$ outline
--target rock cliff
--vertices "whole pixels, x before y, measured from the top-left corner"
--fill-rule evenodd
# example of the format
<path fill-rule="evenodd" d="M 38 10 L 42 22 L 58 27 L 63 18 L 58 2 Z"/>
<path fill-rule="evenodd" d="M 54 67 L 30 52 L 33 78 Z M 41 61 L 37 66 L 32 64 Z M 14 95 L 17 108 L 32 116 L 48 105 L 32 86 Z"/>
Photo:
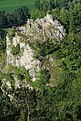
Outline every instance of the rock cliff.
<path fill-rule="evenodd" d="M 38 61 L 40 60 L 34 58 L 34 53 L 35 55 L 34 51 L 35 51 L 33 47 L 34 43 L 37 41 L 43 43 L 41 42 L 47 41 L 47 38 L 54 39 L 54 37 L 57 41 L 61 41 L 62 39 L 65 35 L 65 31 L 64 26 L 60 24 L 57 20 L 53 19 L 54 18 L 50 15 L 48 14 L 43 18 L 39 19 L 39 18 L 34 21 L 32 19 L 28 20 L 26 24 L 23 26 L 17 27 L 15 31 L 14 35 L 11 39 L 7 33 L 6 39 L 7 47 L 6 51 L 7 55 L 7 64 L 13 64 L 11 65 L 17 67 L 21 66 L 25 67 L 28 71 L 29 69 L 29 73 L 33 79 L 35 75 L 40 69 L 41 65 L 41 61 Z M 13 54 L 12 51 L 13 46 L 15 49 L 19 43 L 19 52 L 17 54 Z M 47 63 L 52 63 L 52 67 L 53 66 L 54 58 L 53 60 L 51 55 L 51 58 L 49 55 L 49 62 Z M 53 62 L 51 62 L 52 60 Z M 47 68 L 49 68 L 48 66 Z M 53 73 L 52 75 L 54 75 Z"/>

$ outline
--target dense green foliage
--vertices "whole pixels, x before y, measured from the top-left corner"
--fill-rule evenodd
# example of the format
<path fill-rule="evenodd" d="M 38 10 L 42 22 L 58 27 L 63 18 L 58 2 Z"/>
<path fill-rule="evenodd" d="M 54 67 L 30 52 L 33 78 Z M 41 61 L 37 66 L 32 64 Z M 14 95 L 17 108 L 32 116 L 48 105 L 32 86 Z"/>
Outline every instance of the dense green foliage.
<path fill-rule="evenodd" d="M 51 39 L 46 39 L 48 40 L 42 43 L 37 41 L 35 44 L 35 56 L 34 57 L 40 60 L 44 57 L 48 55 L 49 54 L 51 54 L 58 49 L 59 46 L 58 45 L 59 42 L 55 40 Z"/>
<path fill-rule="evenodd" d="M 42 69 L 36 74 L 35 81 L 31 83 L 31 78 L 25 68 L 21 67 L 14 69 L 14 71 L 10 71 L 5 73 L 5 75 L 2 71 L 0 74 L 0 109 L 1 107 L 0 114 L 0 121 L 29 121 L 81 121 L 81 1 L 79 0 L 50 0 L 47 5 L 47 1 L 40 2 L 40 0 L 36 0 L 35 6 L 36 10 L 39 14 L 34 13 L 33 17 L 35 18 L 40 17 L 42 10 L 45 14 L 48 9 L 51 13 L 52 13 L 53 17 L 58 19 L 65 27 L 67 31 L 66 30 L 66 35 L 60 43 L 58 43 L 53 40 L 49 40 L 45 42 L 41 43 L 36 43 L 35 47 L 36 57 L 36 58 L 40 59 L 48 55 L 49 54 L 55 54 L 60 61 L 61 63 L 60 67 L 63 69 L 62 73 L 60 77 L 59 84 L 55 87 L 53 87 L 49 85 L 50 73 L 48 69 Z M 30 89 L 26 87 L 22 87 L 22 86 L 18 89 L 12 88 L 8 90 L 4 85 L 4 89 L 6 93 L 2 92 L 1 88 L 3 79 L 5 78 L 8 80 L 14 80 L 13 76 L 14 77 L 15 77 L 21 81 L 25 80 L 29 82 L 30 82 L 34 89 Z M 9 97 L 9 94 L 12 95 L 13 99 Z M 3 46 L 0 43 L 1 47 Z"/>
<path fill-rule="evenodd" d="M 36 0 L 35 6 L 36 10 L 32 13 L 34 14 L 30 16 L 35 19 L 39 17 L 39 18 L 44 16 L 47 12 L 52 14 L 54 18 L 58 19 L 65 27 L 67 30 L 68 31 L 72 32 L 71 31 L 77 32 L 76 31 L 76 30 L 79 31 L 81 30 L 81 24 L 80 26 L 81 22 L 81 1 L 75 0 L 77 1 L 71 0 L 48 0 L 50 1 L 43 0 L 45 1 Z M 41 14 L 41 10 L 42 12 L 44 14 Z"/>
<path fill-rule="evenodd" d="M 0 53 L 4 51 L 5 51 L 6 47 L 6 37 L 5 39 L 6 35 L 6 32 L 2 29 L 0 29 Z"/>
<path fill-rule="evenodd" d="M 20 7 L 15 10 L 14 9 L 14 13 L 13 11 L 10 15 L 10 13 L 6 13 L 5 11 L 0 11 L 0 28 L 9 28 L 7 27 L 17 26 L 25 23 L 26 22 L 29 17 L 30 19 L 29 9 L 26 7 L 22 6 Z"/>
<path fill-rule="evenodd" d="M 15 55 L 19 54 L 20 50 L 20 45 L 18 43 L 16 47 L 13 45 L 11 51 L 12 54 Z"/>
<path fill-rule="evenodd" d="M 43 90 L 45 88 L 46 84 L 49 84 L 50 74 L 49 70 L 45 69 L 41 69 L 36 75 L 35 78 L 36 78 L 34 83 L 33 81 L 33 85 L 34 87 L 40 89 L 38 90 Z"/>
<path fill-rule="evenodd" d="M 29 73 L 24 67 L 20 66 L 19 68 L 16 68 L 15 73 L 14 73 L 17 78 L 18 79 L 22 81 L 24 79 L 26 79 L 26 81 L 31 82 L 31 75 L 30 77 Z"/>

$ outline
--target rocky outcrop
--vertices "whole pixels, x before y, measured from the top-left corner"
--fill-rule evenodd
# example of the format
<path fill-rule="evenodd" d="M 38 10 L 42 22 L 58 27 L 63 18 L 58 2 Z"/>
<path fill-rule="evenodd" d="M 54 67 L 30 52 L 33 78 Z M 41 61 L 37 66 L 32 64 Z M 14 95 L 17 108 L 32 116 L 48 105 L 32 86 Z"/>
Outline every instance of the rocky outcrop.
<path fill-rule="evenodd" d="M 60 24 L 57 20 L 53 20 L 53 17 L 51 15 L 47 14 L 44 18 L 39 19 L 39 18 L 34 21 L 30 19 L 31 20 L 28 20 L 26 25 L 22 26 L 17 28 L 18 32 L 16 30 L 15 35 L 16 36 L 14 36 L 11 41 L 8 35 L 7 35 L 6 39 L 7 47 L 6 51 L 7 55 L 7 64 L 12 64 L 14 66 L 18 66 L 16 67 L 23 66 L 28 70 L 29 70 L 30 75 L 34 78 L 36 72 L 39 71 L 41 64 L 40 60 L 34 59 L 34 49 L 32 48 L 32 44 L 33 45 L 35 41 L 39 41 L 42 42 L 47 40 L 47 38 L 52 38 L 52 39 L 56 38 L 59 41 L 61 41 L 65 34 L 65 30 L 63 25 Z M 20 46 L 20 50 L 19 54 L 16 55 L 16 56 L 11 53 L 12 49 L 12 46 L 17 46 L 18 43 Z"/>
<path fill-rule="evenodd" d="M 7 45 L 6 54 L 7 52 L 7 64 L 12 64 L 12 66 L 18 66 L 16 67 L 23 66 L 28 70 L 29 70 L 30 75 L 33 76 L 34 76 L 37 71 L 39 70 L 40 66 L 40 61 L 36 59 L 33 58 L 34 54 L 34 50 L 32 50 L 30 46 L 28 45 L 30 44 L 26 44 L 23 42 L 21 42 L 22 39 L 24 39 L 16 34 L 15 37 L 14 36 L 12 41 L 14 46 L 16 46 L 18 43 L 20 46 L 20 50 L 19 54 L 15 55 L 14 55 L 10 52 L 12 51 L 11 47 L 11 45 L 12 47 L 11 42 L 8 36 L 6 37 Z"/>
<path fill-rule="evenodd" d="M 27 24 L 23 27 L 24 26 L 20 27 L 19 26 L 19 30 L 20 30 L 22 34 L 24 34 L 34 40 L 38 40 L 39 38 L 39 41 L 45 41 L 46 37 L 49 38 L 56 38 L 58 40 L 62 40 L 63 36 L 64 38 L 65 32 L 64 26 L 59 23 L 58 20 L 54 19 L 53 18 L 51 15 L 47 14 L 44 18 L 39 19 L 39 18 L 34 21 L 30 19 L 30 20 L 27 21 Z"/>

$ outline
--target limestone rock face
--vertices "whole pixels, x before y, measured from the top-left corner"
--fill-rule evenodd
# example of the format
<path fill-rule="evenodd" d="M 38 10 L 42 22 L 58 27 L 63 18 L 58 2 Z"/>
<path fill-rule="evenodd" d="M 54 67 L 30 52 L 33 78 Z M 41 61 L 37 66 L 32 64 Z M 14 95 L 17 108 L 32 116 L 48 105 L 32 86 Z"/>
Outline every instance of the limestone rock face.
<path fill-rule="evenodd" d="M 8 35 L 6 36 L 7 50 L 6 48 L 7 57 L 7 64 L 12 64 L 12 65 L 17 67 L 22 66 L 23 66 L 28 70 L 29 70 L 30 75 L 34 78 L 36 72 L 39 71 L 41 64 L 40 60 L 34 59 L 34 48 L 33 50 L 32 46 L 35 41 L 39 41 L 42 42 L 47 40 L 47 38 L 55 38 L 59 41 L 61 41 L 65 34 L 65 30 L 63 25 L 60 24 L 57 20 L 53 20 L 53 17 L 51 15 L 47 14 L 44 18 L 39 19 L 39 18 L 34 21 L 31 19 L 27 21 L 26 25 L 22 26 L 17 28 L 19 32 L 20 33 L 16 32 L 15 31 L 15 36 L 11 38 L 13 39 L 11 41 Z M 18 43 L 20 46 L 20 50 L 19 54 L 15 55 L 14 56 L 11 52 L 12 50 L 12 46 L 16 47 L 17 45 Z"/>
<path fill-rule="evenodd" d="M 64 26 L 59 23 L 58 20 L 52 19 L 54 18 L 50 15 L 48 13 L 45 17 L 40 19 L 38 18 L 34 21 L 30 19 L 31 20 L 28 20 L 26 25 L 23 27 L 19 27 L 19 29 L 23 35 L 24 34 L 27 35 L 29 37 L 33 38 L 33 40 L 39 39 L 39 41 L 45 41 L 46 36 L 48 38 L 56 38 L 58 40 L 62 40 L 63 36 L 64 38 L 65 32 Z"/>
<path fill-rule="evenodd" d="M 30 46 L 28 45 L 30 44 L 24 44 L 26 43 L 22 42 L 21 41 L 22 38 L 16 34 L 14 38 L 13 36 L 13 44 L 16 48 L 17 44 L 20 44 L 20 52 L 18 55 L 14 56 L 11 52 L 12 51 L 11 48 L 10 44 L 11 46 L 10 40 L 8 36 L 6 37 L 7 47 L 6 51 L 7 55 L 7 64 L 12 64 L 12 66 L 18 66 L 16 67 L 23 66 L 28 70 L 29 70 L 30 75 L 33 76 L 35 75 L 35 72 L 39 70 L 40 66 L 40 61 L 33 58 L 34 54 L 34 50 L 32 50 Z"/>

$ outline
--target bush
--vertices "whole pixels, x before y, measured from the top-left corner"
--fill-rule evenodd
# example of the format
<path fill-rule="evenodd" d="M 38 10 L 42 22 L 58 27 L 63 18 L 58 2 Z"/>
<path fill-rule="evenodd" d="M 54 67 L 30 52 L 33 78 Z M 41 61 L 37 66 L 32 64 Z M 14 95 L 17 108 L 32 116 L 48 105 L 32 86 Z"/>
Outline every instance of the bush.
<path fill-rule="evenodd" d="M 11 49 L 11 53 L 14 55 L 15 55 L 19 54 L 20 50 L 20 45 L 18 43 L 16 47 L 13 45 Z"/>

